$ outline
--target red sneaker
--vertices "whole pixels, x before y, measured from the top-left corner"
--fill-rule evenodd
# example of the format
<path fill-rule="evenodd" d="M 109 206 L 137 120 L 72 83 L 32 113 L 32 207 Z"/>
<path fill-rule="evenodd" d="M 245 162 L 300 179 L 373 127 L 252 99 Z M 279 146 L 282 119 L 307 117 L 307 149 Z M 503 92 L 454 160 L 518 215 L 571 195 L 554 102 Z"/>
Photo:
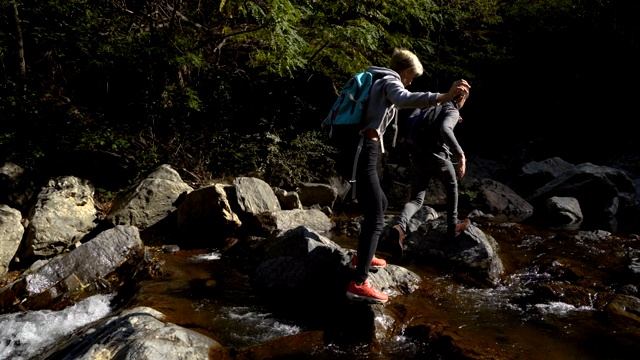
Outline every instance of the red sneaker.
<path fill-rule="evenodd" d="M 458 222 L 455 227 L 454 232 L 454 236 L 456 236 L 465 230 L 470 226 L 470 221 L 468 218 L 461 221 L 458 221 Z"/>
<path fill-rule="evenodd" d="M 354 301 L 363 301 L 372 303 L 385 304 L 388 300 L 388 295 L 381 291 L 370 285 L 369 279 L 366 279 L 363 284 L 359 285 L 354 281 L 350 282 L 346 295 L 347 298 Z"/>
<path fill-rule="evenodd" d="M 371 262 L 371 267 L 374 268 L 381 268 L 386 267 L 387 263 L 384 259 L 380 259 L 374 256 Z M 357 255 L 357 254 L 352 257 L 352 261 L 351 262 L 350 267 L 352 270 L 356 268 L 358 260 Z"/>

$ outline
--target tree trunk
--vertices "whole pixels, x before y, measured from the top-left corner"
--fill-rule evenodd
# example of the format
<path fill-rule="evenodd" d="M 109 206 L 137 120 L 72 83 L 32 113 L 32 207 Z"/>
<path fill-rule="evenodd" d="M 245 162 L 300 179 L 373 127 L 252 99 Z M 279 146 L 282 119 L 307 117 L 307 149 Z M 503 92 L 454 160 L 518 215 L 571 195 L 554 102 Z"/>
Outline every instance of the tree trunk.
<path fill-rule="evenodd" d="M 24 43 L 20 23 L 20 19 L 18 13 L 18 6 L 16 1 L 12 0 L 12 3 L 14 11 L 14 16 L 16 27 L 17 40 L 18 48 L 18 52 L 20 68 L 20 76 L 24 86 L 23 90 L 24 90 L 23 96 L 26 96 L 26 63 L 24 51 Z"/>

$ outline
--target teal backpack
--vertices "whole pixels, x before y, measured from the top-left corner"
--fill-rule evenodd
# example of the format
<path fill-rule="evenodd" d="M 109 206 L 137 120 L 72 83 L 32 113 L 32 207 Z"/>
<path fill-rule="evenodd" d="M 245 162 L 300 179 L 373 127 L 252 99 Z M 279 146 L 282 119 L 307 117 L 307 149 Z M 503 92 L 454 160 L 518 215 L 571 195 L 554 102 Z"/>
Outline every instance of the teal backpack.
<path fill-rule="evenodd" d="M 322 126 L 330 126 L 329 137 L 331 137 L 335 126 L 344 125 L 356 125 L 360 124 L 372 86 L 375 80 L 373 74 L 367 71 L 363 71 L 352 76 L 345 84 L 338 97 L 334 103 L 328 115 L 323 121 Z"/>
<path fill-rule="evenodd" d="M 377 80 L 383 77 L 364 71 L 354 75 L 347 81 L 330 110 L 328 115 L 322 123 L 322 128 L 329 127 L 328 135 L 329 143 L 339 149 L 340 156 L 350 160 L 345 163 L 346 167 L 340 167 L 339 172 L 351 185 L 351 201 L 355 201 L 355 181 L 358 158 L 363 144 L 363 138 L 361 134 L 362 126 L 362 121 L 373 83 Z"/>

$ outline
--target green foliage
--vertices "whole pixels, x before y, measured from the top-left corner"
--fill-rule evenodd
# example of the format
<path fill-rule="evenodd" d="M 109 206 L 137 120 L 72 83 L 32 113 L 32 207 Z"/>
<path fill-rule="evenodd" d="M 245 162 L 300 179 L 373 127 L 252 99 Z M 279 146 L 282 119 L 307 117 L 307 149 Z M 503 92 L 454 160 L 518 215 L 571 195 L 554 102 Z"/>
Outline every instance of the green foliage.
<path fill-rule="evenodd" d="M 333 169 L 334 163 L 335 149 L 329 146 L 325 143 L 321 134 L 316 131 L 302 133 L 288 144 L 280 143 L 279 147 L 270 153 L 267 162 L 268 171 L 264 173 L 263 178 L 272 185 L 288 189 L 294 189 L 302 182 L 327 182 L 330 177 L 335 175 Z"/>
<path fill-rule="evenodd" d="M 395 46 L 415 51 L 425 66 L 427 74 L 413 84 L 418 90 L 445 91 L 455 78 L 466 77 L 479 94 L 502 94 L 514 76 L 524 77 L 520 99 L 523 91 L 542 92 L 532 85 L 543 73 L 579 81 L 576 87 L 592 86 L 592 64 L 618 59 L 614 70 L 634 75 L 640 26 L 633 16 L 640 7 L 634 2 L 614 2 L 594 0 L 417 0 L 337 2 L 299 0 L 166 2 L 155 0 L 133 2 L 84 0 L 18 0 L 19 24 L 13 20 L 13 1 L 0 4 L 0 155 L 26 165 L 33 159 L 63 151 L 86 149 L 115 152 L 134 159 L 142 168 L 168 162 L 190 170 L 196 179 L 253 174 L 287 187 L 328 174 L 330 151 L 314 133 L 334 98 L 336 89 L 352 74 L 370 65 L 386 66 Z M 25 79 L 19 71 L 18 28 L 23 34 L 27 72 Z M 549 54 L 568 56 L 572 61 L 559 65 L 547 61 Z M 604 51 L 593 61 L 594 38 Z M 528 65 L 531 58 L 537 59 L 535 68 Z"/>
<path fill-rule="evenodd" d="M 235 138 L 229 133 L 217 134 L 214 140 L 214 146 L 219 149 L 212 154 L 209 170 L 214 178 L 225 178 L 231 176 L 255 176 L 263 179 L 273 186 L 289 189 L 294 189 L 300 182 L 313 181 L 325 181 L 334 174 L 332 158 L 335 154 L 335 149 L 324 142 L 320 133 L 312 131 L 300 134 L 290 142 L 285 142 L 276 135 L 272 133 L 253 134 Z"/>
<path fill-rule="evenodd" d="M 101 188 L 99 188 L 99 187 L 95 189 L 95 196 L 96 200 L 103 203 L 113 201 L 119 193 L 115 192 Z"/>
<path fill-rule="evenodd" d="M 291 2 L 287 0 L 272 0 L 270 10 L 261 22 L 265 29 L 256 34 L 263 36 L 266 34 L 264 46 L 258 48 L 253 59 L 254 66 L 264 66 L 268 73 L 275 73 L 279 75 L 285 75 L 292 76 L 295 70 L 302 68 L 306 65 L 306 59 L 301 54 L 307 46 L 305 39 L 300 35 L 296 27 L 302 19 L 312 14 L 309 8 L 302 6 L 296 6 Z"/>
<path fill-rule="evenodd" d="M 367 1 L 345 4 L 330 4 L 317 5 L 316 12 L 320 16 L 315 16 L 309 24 L 310 30 L 305 34 L 311 39 L 307 43 L 312 44 L 314 61 L 311 65 L 312 68 L 338 79 L 339 84 L 350 75 L 372 65 L 386 66 L 393 49 L 397 47 L 428 50 L 431 44 L 429 36 L 436 20 L 432 14 L 436 7 L 433 1 L 421 0 L 405 0 L 394 2 Z"/>

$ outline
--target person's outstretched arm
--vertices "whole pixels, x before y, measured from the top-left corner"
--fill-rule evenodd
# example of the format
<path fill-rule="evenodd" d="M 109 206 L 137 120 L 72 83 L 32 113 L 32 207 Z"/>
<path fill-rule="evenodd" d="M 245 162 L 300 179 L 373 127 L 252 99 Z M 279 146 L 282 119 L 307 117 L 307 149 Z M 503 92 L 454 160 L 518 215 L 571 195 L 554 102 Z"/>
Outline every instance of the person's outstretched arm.
<path fill-rule="evenodd" d="M 471 87 L 467 81 L 463 79 L 461 79 L 454 82 L 448 92 L 444 94 L 438 92 L 436 99 L 437 103 L 441 103 L 446 102 L 453 100 L 456 96 L 461 93 L 467 96 Z"/>
<path fill-rule="evenodd" d="M 453 155 L 453 161 L 456 165 L 456 171 L 459 178 L 461 178 L 465 175 L 466 169 L 466 158 L 462 149 L 454 133 L 454 129 L 458 122 L 460 115 L 459 111 L 452 103 L 447 103 L 443 105 L 443 111 L 445 111 L 445 115 L 441 127 L 441 137 Z"/>

